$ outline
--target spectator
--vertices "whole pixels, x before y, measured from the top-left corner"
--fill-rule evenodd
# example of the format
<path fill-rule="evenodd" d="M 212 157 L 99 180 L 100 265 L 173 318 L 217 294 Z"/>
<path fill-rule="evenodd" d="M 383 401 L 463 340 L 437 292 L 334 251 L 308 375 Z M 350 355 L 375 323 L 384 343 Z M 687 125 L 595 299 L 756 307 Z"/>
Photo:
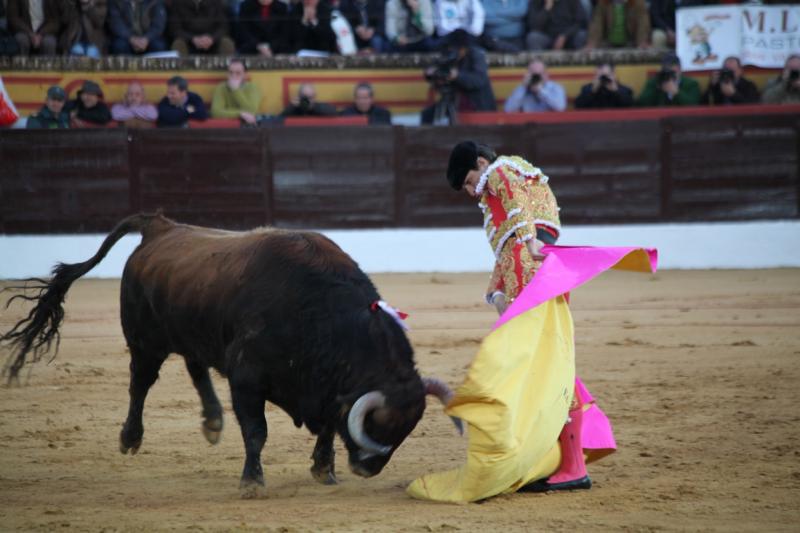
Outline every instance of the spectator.
<path fill-rule="evenodd" d="M 257 85 L 247 80 L 246 67 L 243 60 L 235 58 L 228 63 L 228 80 L 220 84 L 215 88 L 212 99 L 211 114 L 212 118 L 237 118 L 246 124 L 255 125 L 257 112 L 262 98 L 260 90 Z"/>
<path fill-rule="evenodd" d="M 717 105 L 748 104 L 758 103 L 760 99 L 759 91 L 754 83 L 742 76 L 742 66 L 738 57 L 732 56 L 725 59 L 722 70 L 713 72 L 707 89 L 702 97 L 701 102 L 705 104 Z"/>
<path fill-rule="evenodd" d="M 382 53 L 388 51 L 387 41 L 383 31 L 385 14 L 385 0 L 345 0 L 342 6 L 344 15 L 350 24 L 354 34 L 357 47 L 360 53 Z"/>
<path fill-rule="evenodd" d="M 461 28 L 450 33 L 445 40 L 445 47 L 438 65 L 426 68 L 425 76 L 440 95 L 439 102 L 422 110 L 420 121 L 424 124 L 438 124 L 445 121 L 454 122 L 456 111 L 496 111 L 496 103 L 488 73 L 488 67 L 484 51 L 475 45 L 471 35 Z"/>
<path fill-rule="evenodd" d="M 485 11 L 480 0 L 435 0 L 434 8 L 435 12 L 434 18 L 437 35 L 442 38 L 459 29 L 466 31 L 472 37 L 474 42 L 483 34 L 485 22 Z"/>
<path fill-rule="evenodd" d="M 68 51 L 72 55 L 89 57 L 97 59 L 106 54 L 106 36 L 105 29 L 107 10 L 107 0 L 63 0 L 63 8 L 65 12 L 65 28 L 61 36 L 61 50 Z"/>
<path fill-rule="evenodd" d="M 374 93 L 373 88 L 369 82 L 361 82 L 354 87 L 354 104 L 344 109 L 340 114 L 343 116 L 367 116 L 369 125 L 391 125 L 391 114 L 389 110 L 374 104 Z"/>
<path fill-rule="evenodd" d="M 162 0 L 110 0 L 109 11 L 109 26 L 111 38 L 111 53 L 127 55 L 160 52 L 166 50 L 166 42 L 164 36 L 167 20 L 166 9 Z"/>
<path fill-rule="evenodd" d="M 386 36 L 391 46 L 391 51 L 402 52 L 431 52 L 435 47 L 435 41 L 433 37 L 434 28 L 432 0 L 388 0 L 386 4 L 385 25 Z"/>
<path fill-rule="evenodd" d="M 784 68 L 780 76 L 768 84 L 763 95 L 763 102 L 771 104 L 800 104 L 800 55 L 795 54 L 786 59 Z"/>
<path fill-rule="evenodd" d="M 157 127 L 187 127 L 189 119 L 202 121 L 208 118 L 204 102 L 200 96 L 188 90 L 188 81 L 181 76 L 174 76 L 167 81 L 167 94 L 158 104 L 158 114 Z"/>
<path fill-rule="evenodd" d="M 171 34 L 173 39 L 172 48 L 182 56 L 193 54 L 207 54 L 230 55 L 234 53 L 235 49 L 234 43 L 228 35 L 228 25 L 223 0 L 171 0 L 169 18 Z"/>
<path fill-rule="evenodd" d="M 301 0 L 300 4 L 290 8 L 289 22 L 286 28 L 289 39 L 289 53 L 296 53 L 302 50 L 312 50 L 330 53 L 337 53 L 338 49 L 336 37 L 331 27 L 331 11 L 328 5 L 317 0 Z"/>
<path fill-rule="evenodd" d="M 597 0 L 590 23 L 586 48 L 631 47 L 645 48 L 649 47 L 650 28 L 650 18 L 645 0 Z"/>
<path fill-rule="evenodd" d="M 630 88 L 619 83 L 616 78 L 614 65 L 610 61 L 600 62 L 597 67 L 593 82 L 583 86 L 575 102 L 575 108 L 616 108 L 631 107 L 633 103 L 633 93 Z"/>
<path fill-rule="evenodd" d="M 528 9 L 528 0 L 481 0 L 485 13 L 484 31 L 480 42 L 486 48 L 492 51 L 514 53 L 524 49 L 526 16 Z"/>
<path fill-rule="evenodd" d="M 297 99 L 292 101 L 283 111 L 280 116 L 282 117 L 303 116 L 336 116 L 336 108 L 330 104 L 317 102 L 316 97 L 316 90 L 312 83 L 304 83 L 299 86 Z"/>
<path fill-rule="evenodd" d="M 0 57 L 7 56 L 13 56 L 19 54 L 19 47 L 16 40 L 11 32 L 9 32 L 7 16 L 6 15 L 6 0 L 0 0 Z"/>
<path fill-rule="evenodd" d="M 659 49 L 674 48 L 676 43 L 675 22 L 676 0 L 650 0 L 650 15 L 652 30 L 652 43 L 654 47 Z"/>
<path fill-rule="evenodd" d="M 146 102 L 144 89 L 141 83 L 134 81 L 129 84 L 123 102 L 117 103 L 112 106 L 111 111 L 112 119 L 120 123 L 129 128 L 146 128 L 153 127 L 158 117 L 158 113 L 156 107 L 152 104 Z"/>
<path fill-rule="evenodd" d="M 57 48 L 57 39 L 62 25 L 63 7 L 61 0 L 8 0 L 7 7 L 7 20 L 10 33 L 14 34 L 21 55 L 29 55 L 34 52 L 44 55 L 55 55 Z"/>
<path fill-rule="evenodd" d="M 700 88 L 698 82 L 694 79 L 682 76 L 680 61 L 674 53 L 668 53 L 663 60 L 661 71 L 647 81 L 640 95 L 637 103 L 641 106 L 669 106 L 698 105 L 700 101 Z"/>
<path fill-rule="evenodd" d="M 534 59 L 529 65 L 522 84 L 515 89 L 506 101 L 504 107 L 505 112 L 531 112 L 564 111 L 567 103 L 565 90 L 561 85 L 549 79 L 546 66 L 542 60 Z"/>
<path fill-rule="evenodd" d="M 52 86 L 47 90 L 46 101 L 38 113 L 30 116 L 27 120 L 26 127 L 30 129 L 65 129 L 69 128 L 70 119 L 69 115 L 64 109 L 66 97 L 65 91 L 59 86 Z"/>
<path fill-rule="evenodd" d="M 529 32 L 526 37 L 526 47 L 530 50 L 545 50 L 580 49 L 585 46 L 587 38 L 587 17 L 580 0 L 532 0 L 527 16 Z"/>
<path fill-rule="evenodd" d="M 245 0 L 240 6 L 238 18 L 239 49 L 242 54 L 256 54 L 266 57 L 271 57 L 277 53 L 284 53 L 288 47 L 288 36 L 285 29 L 288 22 L 289 10 L 286 4 L 280 0 Z"/>
<path fill-rule="evenodd" d="M 70 126 L 73 128 L 87 128 L 105 126 L 112 120 L 110 110 L 103 100 L 103 94 L 99 85 L 91 80 L 85 80 L 81 88 L 77 93 L 77 98 L 67 103 L 64 109 L 70 116 Z"/>

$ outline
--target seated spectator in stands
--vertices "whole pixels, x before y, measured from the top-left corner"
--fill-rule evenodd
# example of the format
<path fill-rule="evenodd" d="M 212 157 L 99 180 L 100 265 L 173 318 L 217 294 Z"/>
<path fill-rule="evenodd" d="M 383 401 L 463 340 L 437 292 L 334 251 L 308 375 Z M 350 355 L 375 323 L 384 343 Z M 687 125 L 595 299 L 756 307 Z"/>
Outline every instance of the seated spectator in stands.
<path fill-rule="evenodd" d="M 637 102 L 638 106 L 669 106 L 698 105 L 700 101 L 700 88 L 698 82 L 691 78 L 682 76 L 680 60 L 674 53 L 668 53 L 663 60 L 661 71 L 647 81 L 644 86 Z"/>
<path fill-rule="evenodd" d="M 388 51 L 388 44 L 384 34 L 385 0 L 343 0 L 342 5 L 342 11 L 351 26 L 359 53 L 382 53 Z"/>
<path fill-rule="evenodd" d="M 77 93 L 77 98 L 67 103 L 64 110 L 69 113 L 71 121 L 70 124 L 71 128 L 84 128 L 101 127 L 107 125 L 112 119 L 110 111 L 108 107 L 103 100 L 103 92 L 98 84 L 90 80 L 85 80 L 81 88 Z"/>
<path fill-rule="evenodd" d="M 223 0 L 171 0 L 168 19 L 170 24 L 170 30 L 173 40 L 171 48 L 183 56 L 191 54 L 206 54 L 229 55 L 235 53 L 235 46 L 228 34 L 228 23 L 224 7 Z"/>
<path fill-rule="evenodd" d="M 55 55 L 57 50 L 58 38 L 63 22 L 63 8 L 61 0 L 8 0 L 7 7 L 7 19 L 9 32 L 13 34 L 17 42 L 20 54 L 25 56 L 35 53 L 43 55 Z"/>
<path fill-rule="evenodd" d="M 629 47 L 648 48 L 650 35 L 650 18 L 645 0 L 597 0 L 589 26 L 586 49 L 617 47 Z"/>
<path fill-rule="evenodd" d="M 109 26 L 111 38 L 111 53 L 126 55 L 160 52 L 166 50 L 166 42 L 164 36 L 167 20 L 166 9 L 162 0 L 110 0 L 109 9 Z"/>
<path fill-rule="evenodd" d="M 288 37 L 286 30 L 289 14 L 288 6 L 280 0 L 245 0 L 239 8 L 238 21 L 238 43 L 239 51 L 243 54 L 256 54 L 266 57 L 271 57 L 277 53 L 284 53 L 288 47 Z"/>
<path fill-rule="evenodd" d="M 98 58 L 106 54 L 106 36 L 105 29 L 107 10 L 106 0 L 62 0 L 65 13 L 65 28 L 61 36 L 61 47 L 64 52 L 68 51 L 70 55 Z"/>
<path fill-rule="evenodd" d="M 290 9 L 289 21 L 286 27 L 286 31 L 289 36 L 287 53 L 296 53 L 302 50 L 314 50 L 334 54 L 338 52 L 336 37 L 331 27 L 331 10 L 327 3 L 320 2 L 320 0 L 301 0 L 301 3 Z"/>
<path fill-rule="evenodd" d="M 343 116 L 367 116 L 369 125 L 387 125 L 391 124 L 391 114 L 389 110 L 374 104 L 374 93 L 372 85 L 367 82 L 361 82 L 354 87 L 354 103 L 350 106 L 344 109 L 340 114 Z"/>
<path fill-rule="evenodd" d="M 587 17 L 580 0 L 532 0 L 527 16 L 527 21 L 529 32 L 526 37 L 526 49 L 531 50 L 556 50 L 571 49 L 576 50 L 584 47 L 587 39 Z"/>
<path fill-rule="evenodd" d="M 70 127 L 70 119 L 69 114 L 64 109 L 66 97 L 65 91 L 59 86 L 51 86 L 47 92 L 45 103 L 38 113 L 30 116 L 27 120 L 26 127 L 30 129 L 66 129 Z"/>
<path fill-rule="evenodd" d="M 508 53 L 515 53 L 523 50 L 526 30 L 526 15 L 528 11 L 528 0 L 481 0 L 485 15 L 484 31 L 479 43 L 489 51 Z"/>
<path fill-rule="evenodd" d="M 195 93 L 188 90 L 188 81 L 180 76 L 174 76 L 167 81 L 167 94 L 158 104 L 158 114 L 157 127 L 188 127 L 188 120 L 205 120 L 207 116 L 206 107 L 201 97 Z"/>
<path fill-rule="evenodd" d="M 421 124 L 438 124 L 446 120 L 452 124 L 457 112 L 496 111 L 496 103 L 488 72 L 488 67 L 484 51 L 474 44 L 472 36 L 462 29 L 456 29 L 447 36 L 438 64 L 426 69 L 425 76 L 439 95 L 439 101 L 421 111 Z"/>
<path fill-rule="evenodd" d="M 607 60 L 598 65 L 593 82 L 583 86 L 579 95 L 575 101 L 575 107 L 580 109 L 603 108 L 616 108 L 631 107 L 633 103 L 633 93 L 630 88 L 619 83 L 616 78 L 614 65 Z"/>
<path fill-rule="evenodd" d="M 800 104 L 800 55 L 795 54 L 786 59 L 784 68 L 780 76 L 768 84 L 763 95 L 762 99 L 764 103 L 773 104 Z"/>
<path fill-rule="evenodd" d="M 701 99 L 702 104 L 720 105 L 743 104 L 750 104 L 759 103 L 760 99 L 759 92 L 755 84 L 742 76 L 742 66 L 738 57 L 732 56 L 725 59 L 721 70 L 713 72 L 707 89 Z"/>
<path fill-rule="evenodd" d="M 473 38 L 473 42 L 477 43 L 477 39 L 483 34 L 485 23 L 485 11 L 480 0 L 435 0 L 434 9 L 434 19 L 437 36 L 442 38 L 459 29 L 466 31 Z"/>
<path fill-rule="evenodd" d="M 435 48 L 436 42 L 433 37 L 434 27 L 432 0 L 388 0 L 386 4 L 385 25 L 385 33 L 391 47 L 391 51 L 400 52 L 430 52 Z"/>
<path fill-rule="evenodd" d="M 212 118 L 239 118 L 244 124 L 256 125 L 256 116 L 262 97 L 259 87 L 254 83 L 247 80 L 246 67 L 242 59 L 234 58 L 228 64 L 228 79 L 217 86 L 214 91 L 212 100 L 211 113 Z"/>
<path fill-rule="evenodd" d="M 659 49 L 674 48 L 676 43 L 675 20 L 676 3 L 681 0 L 650 0 L 650 5 L 649 9 L 652 31 L 652 43 L 654 47 Z"/>
<path fill-rule="evenodd" d="M 316 90 L 313 84 L 309 83 L 304 83 L 299 86 L 297 98 L 292 100 L 290 104 L 282 111 L 280 117 L 317 116 L 336 116 L 336 110 L 334 106 L 326 103 L 317 102 Z"/>
<path fill-rule="evenodd" d="M 566 94 L 563 86 L 549 79 L 546 66 L 542 60 L 534 59 L 529 65 L 522 84 L 515 89 L 505 102 L 504 111 L 508 113 L 517 112 L 532 112 L 565 111 L 567 103 Z"/>
<path fill-rule="evenodd" d="M 112 119 L 120 123 L 129 128 L 145 128 L 154 127 L 158 116 L 157 108 L 152 104 L 146 102 L 144 89 L 141 83 L 134 81 L 129 84 L 123 101 L 112 106 L 111 111 Z"/>

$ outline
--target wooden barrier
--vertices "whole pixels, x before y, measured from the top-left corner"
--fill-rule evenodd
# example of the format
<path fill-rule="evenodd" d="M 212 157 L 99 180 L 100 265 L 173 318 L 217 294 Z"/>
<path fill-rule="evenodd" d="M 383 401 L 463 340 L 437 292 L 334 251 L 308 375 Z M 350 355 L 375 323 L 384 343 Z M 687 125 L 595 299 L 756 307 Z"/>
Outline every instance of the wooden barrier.
<path fill-rule="evenodd" d="M 125 214 L 162 208 L 167 215 L 185 222 L 236 229 L 268 224 L 284 227 L 327 228 L 474 226 L 481 222 L 474 200 L 450 190 L 443 177 L 450 149 L 457 141 L 473 137 L 494 146 L 500 154 L 521 154 L 545 170 L 561 207 L 564 224 L 580 224 L 797 218 L 800 214 L 800 106 L 764 107 L 758 113 L 746 108 L 706 113 L 697 108 L 684 115 L 678 110 L 624 120 L 629 111 L 592 112 L 579 122 L 584 112 L 550 113 L 545 120 L 516 124 L 418 128 L 310 126 L 297 128 L 142 130 L 0 131 L 0 232 L 8 234 L 106 232 Z M 556 115 L 565 120 L 551 122 Z"/>

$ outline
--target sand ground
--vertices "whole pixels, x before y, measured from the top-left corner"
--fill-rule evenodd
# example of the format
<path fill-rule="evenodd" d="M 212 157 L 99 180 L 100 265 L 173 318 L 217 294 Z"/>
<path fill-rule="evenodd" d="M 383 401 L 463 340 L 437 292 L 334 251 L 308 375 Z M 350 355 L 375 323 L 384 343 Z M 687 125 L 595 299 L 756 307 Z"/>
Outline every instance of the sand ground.
<path fill-rule="evenodd" d="M 578 371 L 614 423 L 620 451 L 589 468 L 596 486 L 589 492 L 541 495 L 517 494 L 498 497 L 481 504 L 455 505 L 414 501 L 404 493 L 405 485 L 422 473 L 456 467 L 464 461 L 465 439 L 458 438 L 438 405 L 431 401 L 424 418 L 380 475 L 366 481 L 348 472 L 339 442 L 339 486 L 321 486 L 308 473 L 314 439 L 273 405 L 268 408 L 269 437 L 263 456 L 269 497 L 258 500 L 240 500 L 237 484 L 243 462 L 243 448 L 224 379 L 215 376 L 216 389 L 225 406 L 226 426 L 221 443 L 211 447 L 200 434 L 200 404 L 180 357 L 171 356 L 149 396 L 145 412 L 145 439 L 138 456 L 120 455 L 117 435 L 127 412 L 128 360 L 118 316 L 118 280 L 79 281 L 68 295 L 60 354 L 50 363 L 36 365 L 21 386 L 0 387 L 0 529 L 119 531 L 181 530 L 328 531 L 632 531 L 672 530 L 798 531 L 800 527 L 800 287 L 800 270 L 668 271 L 652 275 L 610 272 L 573 293 Z M 421 374 L 439 376 L 456 386 L 495 316 L 479 299 L 488 275 L 373 275 L 384 298 L 410 313 L 411 336 Z M 26 311 L 22 304 L 0 312 L 0 330 L 6 330 Z"/>

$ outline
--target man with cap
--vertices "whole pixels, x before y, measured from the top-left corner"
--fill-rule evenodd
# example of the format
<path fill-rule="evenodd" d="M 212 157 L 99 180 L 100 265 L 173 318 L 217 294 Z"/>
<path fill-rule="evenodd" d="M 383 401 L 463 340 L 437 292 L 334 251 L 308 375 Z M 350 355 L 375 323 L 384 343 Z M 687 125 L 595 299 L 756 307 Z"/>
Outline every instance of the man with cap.
<path fill-rule="evenodd" d="M 64 109 L 66 97 L 64 89 L 59 86 L 52 86 L 47 90 L 46 101 L 38 113 L 30 116 L 27 121 L 26 127 L 30 129 L 65 129 L 69 128 L 69 115 Z"/>
<path fill-rule="evenodd" d="M 466 191 L 468 195 L 479 200 L 489 244 L 496 258 L 496 262 L 486 294 L 487 302 L 494 305 L 500 316 L 532 279 L 545 259 L 540 250 L 544 244 L 555 244 L 561 230 L 558 205 L 548 183 L 549 179 L 540 169 L 518 156 L 497 156 L 490 147 L 469 140 L 456 145 L 451 153 L 447 171 L 447 180 L 453 189 Z M 522 491 L 537 492 L 559 490 L 590 489 L 591 481 L 586 470 L 584 453 L 589 446 L 582 442 L 581 434 L 583 414 L 593 403 L 592 397 L 577 378 L 569 420 L 558 437 L 562 459 L 558 470 L 546 480 L 541 480 L 523 487 Z M 615 447 L 613 437 L 589 451 L 591 458 L 598 458 L 613 452 Z M 612 435 L 609 421 L 602 415 L 600 423 L 608 435 Z"/>
<path fill-rule="evenodd" d="M 639 106 L 659 107 L 667 106 L 699 105 L 701 96 L 699 83 L 694 79 L 682 76 L 680 60 L 674 53 L 670 52 L 663 58 L 661 70 L 653 77 L 647 80 L 637 102 Z"/>
<path fill-rule="evenodd" d="M 90 80 L 85 80 L 80 90 L 78 91 L 76 99 L 71 101 L 66 105 L 65 109 L 70 115 L 72 128 L 81 128 L 102 127 L 109 123 L 112 119 L 110 110 L 103 100 L 103 94 L 101 88 L 97 83 Z"/>

